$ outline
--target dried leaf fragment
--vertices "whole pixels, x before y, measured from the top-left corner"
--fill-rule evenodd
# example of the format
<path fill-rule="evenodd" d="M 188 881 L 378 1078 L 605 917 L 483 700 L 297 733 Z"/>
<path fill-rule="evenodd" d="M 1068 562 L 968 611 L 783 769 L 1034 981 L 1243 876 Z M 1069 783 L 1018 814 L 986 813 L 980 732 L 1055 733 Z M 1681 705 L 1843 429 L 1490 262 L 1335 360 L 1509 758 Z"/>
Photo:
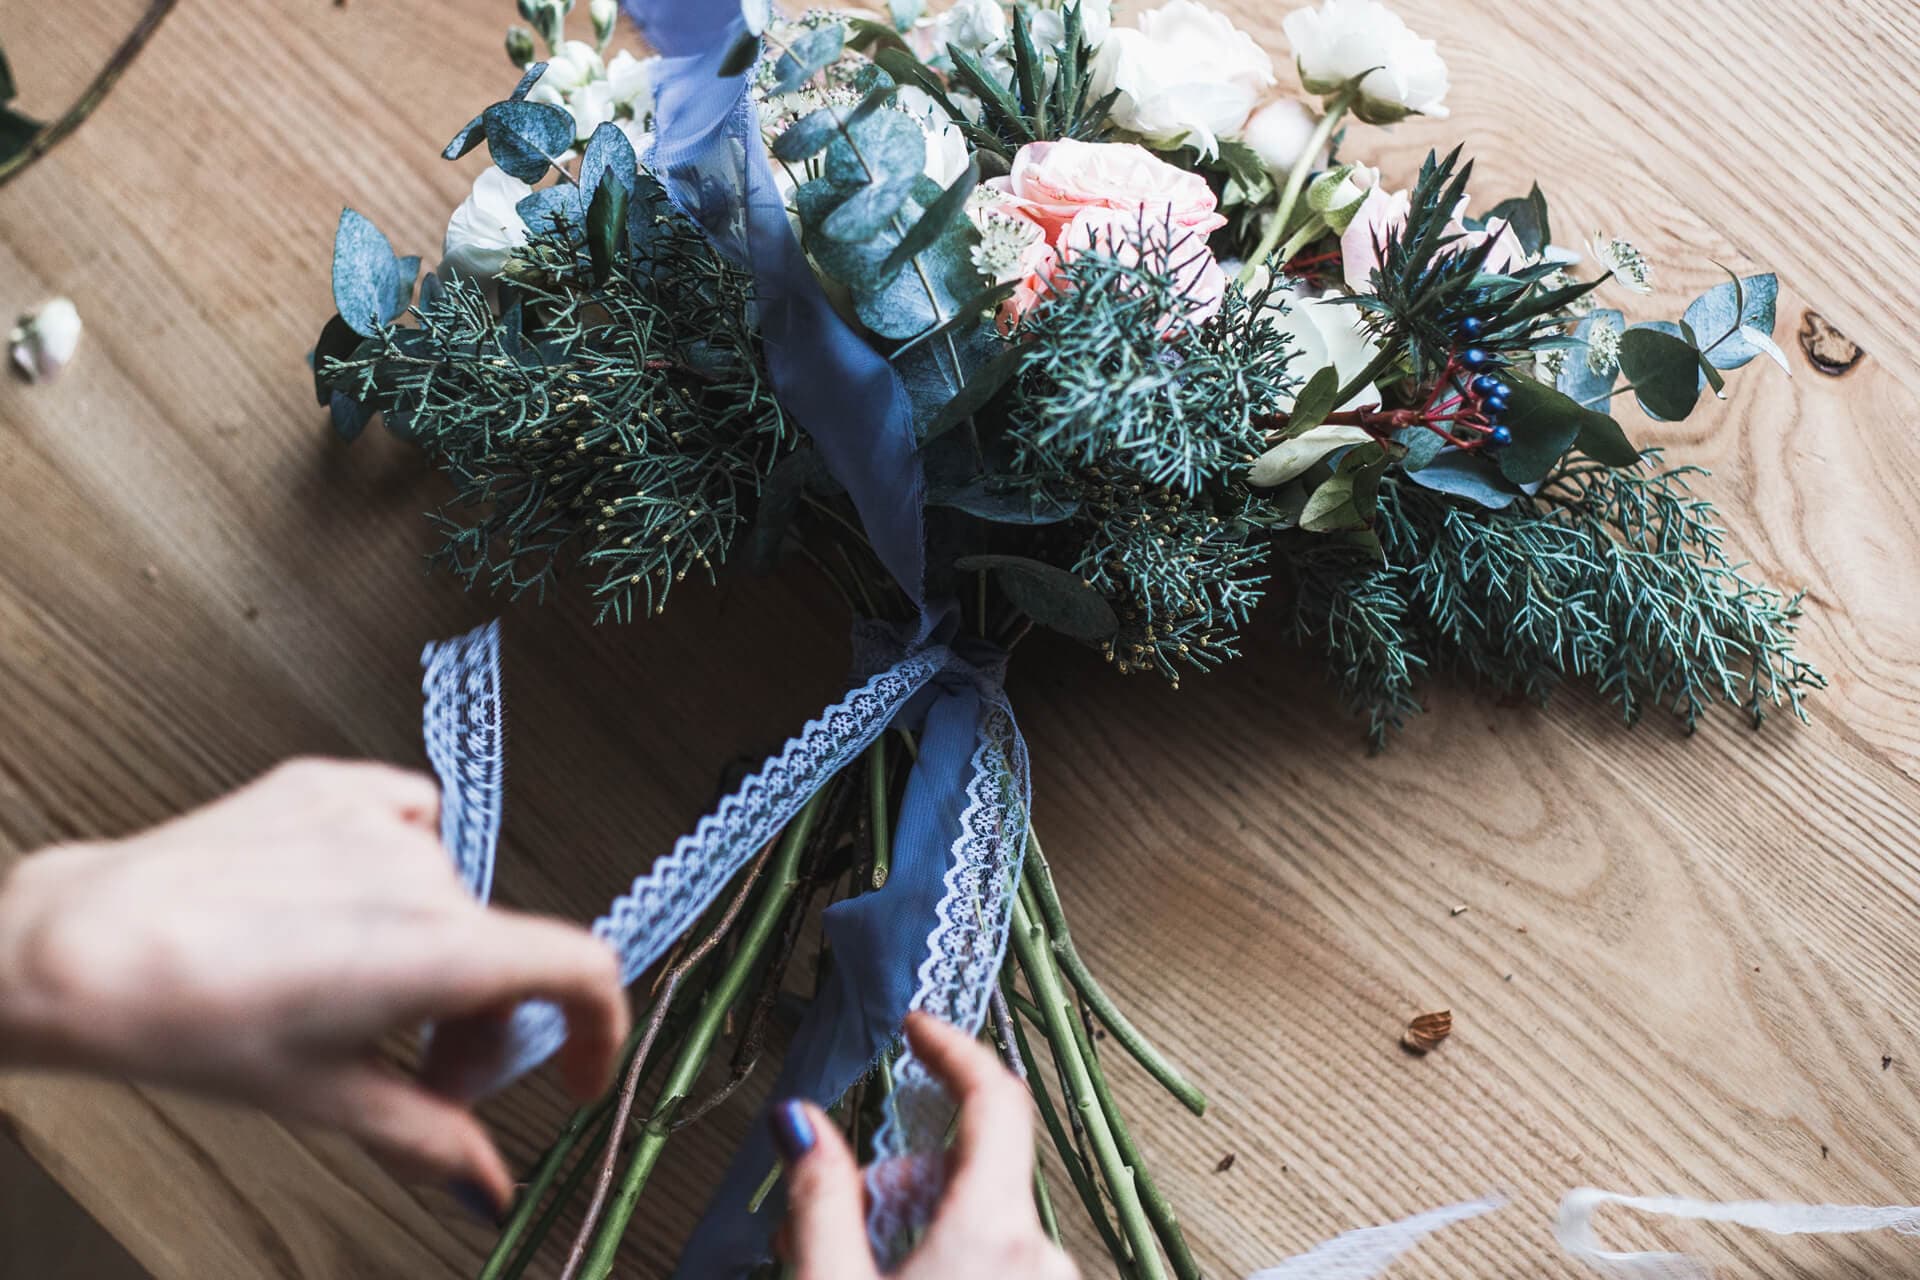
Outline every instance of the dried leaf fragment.
<path fill-rule="evenodd" d="M 1438 1047 L 1452 1032 L 1452 1016 L 1450 1010 L 1441 1010 L 1418 1015 L 1411 1020 L 1401 1039 L 1402 1046 L 1410 1053 L 1422 1055 Z"/>

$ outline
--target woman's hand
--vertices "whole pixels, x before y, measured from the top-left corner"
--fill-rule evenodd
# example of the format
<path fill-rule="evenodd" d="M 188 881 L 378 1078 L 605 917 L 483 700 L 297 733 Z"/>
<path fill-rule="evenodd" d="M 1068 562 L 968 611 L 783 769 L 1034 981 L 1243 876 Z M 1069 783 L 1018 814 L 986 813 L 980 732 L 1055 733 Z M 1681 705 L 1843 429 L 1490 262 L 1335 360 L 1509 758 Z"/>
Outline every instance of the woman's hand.
<path fill-rule="evenodd" d="M 1027 1090 L 987 1048 L 951 1026 L 920 1014 L 911 1016 L 905 1028 L 915 1054 L 945 1085 L 961 1106 L 946 1193 L 919 1247 L 893 1275 L 903 1280 L 966 1280 L 987 1275 L 997 1280 L 1077 1280 L 1076 1266 L 1043 1233 L 1033 1201 L 1034 1133 Z M 867 1240 L 864 1179 L 843 1136 L 824 1114 L 810 1105 L 795 1102 L 778 1104 L 773 1113 L 774 1136 L 788 1167 L 790 1206 L 783 1253 L 797 1270 L 796 1280 L 880 1280 Z"/>
<path fill-rule="evenodd" d="M 0 883 L 0 1065 L 78 1068 L 185 1087 L 345 1130 L 405 1173 L 454 1181 L 466 1195 L 502 1208 L 512 1195 L 508 1172 L 484 1129 L 465 1108 L 381 1063 L 376 1046 L 383 1036 L 433 1020 L 488 1020 L 526 997 L 561 1003 L 571 1027 L 561 1064 L 570 1089 L 587 1098 L 610 1079 L 629 1018 L 615 954 L 591 934 L 567 924 L 482 907 L 465 891 L 437 837 L 438 791 L 422 776 L 378 765 L 305 761 L 287 764 L 229 798 L 125 841 L 62 847 L 30 856 Z"/>

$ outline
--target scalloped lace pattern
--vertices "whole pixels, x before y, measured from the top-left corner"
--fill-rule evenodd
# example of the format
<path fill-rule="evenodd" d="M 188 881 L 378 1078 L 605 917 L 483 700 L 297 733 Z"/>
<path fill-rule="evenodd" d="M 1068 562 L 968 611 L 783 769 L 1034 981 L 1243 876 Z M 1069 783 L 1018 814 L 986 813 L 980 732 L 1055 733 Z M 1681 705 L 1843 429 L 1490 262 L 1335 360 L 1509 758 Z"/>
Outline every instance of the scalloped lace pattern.
<path fill-rule="evenodd" d="M 464 882 L 479 900 L 486 901 L 490 892 L 503 805 L 504 735 L 500 664 L 499 623 L 495 621 L 457 638 L 428 646 L 423 650 L 424 738 L 429 761 L 442 786 L 441 837 Z"/>
<path fill-rule="evenodd" d="M 954 841 L 936 928 L 929 937 L 911 1007 L 976 1034 L 983 1023 L 1009 938 L 1012 910 L 1029 830 L 1030 782 L 1026 747 L 998 680 L 981 679 L 981 724 L 959 834 Z M 945 1137 L 953 1114 L 952 1099 L 908 1049 L 896 1062 L 889 1111 L 874 1139 L 874 1159 L 866 1176 L 872 1196 L 868 1227 L 875 1253 L 890 1266 L 903 1257 L 930 1221 L 943 1189 Z"/>
<path fill-rule="evenodd" d="M 622 956 L 623 982 L 632 983 L 683 934 L 759 849 L 778 834 L 819 788 L 861 754 L 915 694 L 957 658 L 941 646 L 898 657 L 892 665 L 872 675 L 816 718 L 659 860 L 592 927 Z M 430 757 L 444 787 L 443 836 L 466 881 L 484 901 L 490 883 L 500 815 L 501 733 L 498 627 L 496 623 L 428 650 L 426 730 Z M 509 1021 L 498 1058 L 461 1085 L 461 1093 L 490 1093 L 545 1061 L 565 1040 L 564 1016 L 551 1002 L 520 1004 Z"/>

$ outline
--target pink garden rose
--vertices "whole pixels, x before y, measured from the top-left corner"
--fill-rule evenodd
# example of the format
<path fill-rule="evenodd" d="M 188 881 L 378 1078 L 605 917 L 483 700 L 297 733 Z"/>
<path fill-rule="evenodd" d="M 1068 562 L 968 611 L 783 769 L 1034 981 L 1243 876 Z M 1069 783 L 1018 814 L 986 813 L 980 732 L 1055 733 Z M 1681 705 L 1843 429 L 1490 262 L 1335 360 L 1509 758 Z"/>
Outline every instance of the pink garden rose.
<path fill-rule="evenodd" d="M 1052 244 L 1066 224 L 1083 208 L 1096 207 L 1155 214 L 1160 219 L 1207 234 L 1227 222 L 1217 211 L 1215 195 L 1203 177 L 1163 161 L 1138 144 L 1060 140 L 1026 144 L 1019 150 L 1006 177 L 991 179 L 987 183 L 1007 196 L 1008 202 L 1041 226 Z"/>
<path fill-rule="evenodd" d="M 987 183 L 1003 197 L 992 206 L 996 215 L 1021 217 L 1040 228 L 1045 254 L 1034 253 L 1029 271 L 1000 310 L 1001 328 L 1008 331 L 1054 291 L 1052 275 L 1056 265 L 1095 249 L 1131 264 L 1143 263 L 1164 270 L 1184 287 L 1189 303 L 1183 315 L 1166 317 L 1160 328 L 1169 337 L 1219 312 L 1227 280 L 1207 244 L 1207 235 L 1227 222 L 1217 211 L 1215 196 L 1203 178 L 1163 161 L 1137 144 L 1060 141 L 1029 143 L 1016 154 L 1009 175 Z"/>

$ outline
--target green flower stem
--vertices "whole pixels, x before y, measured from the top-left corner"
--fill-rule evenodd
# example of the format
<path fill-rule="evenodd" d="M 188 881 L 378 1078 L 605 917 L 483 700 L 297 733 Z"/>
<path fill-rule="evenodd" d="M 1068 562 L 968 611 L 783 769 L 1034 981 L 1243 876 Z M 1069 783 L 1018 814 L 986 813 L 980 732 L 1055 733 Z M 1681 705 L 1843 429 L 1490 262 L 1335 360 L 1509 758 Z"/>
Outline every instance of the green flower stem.
<path fill-rule="evenodd" d="M 869 889 L 876 890 L 884 887 L 890 874 L 891 846 L 886 738 L 884 733 L 875 739 L 868 752 L 870 817 L 873 859 Z"/>
<path fill-rule="evenodd" d="M 1207 1105 L 1203 1092 L 1186 1080 L 1123 1014 L 1093 976 L 1075 948 L 1051 874 L 1037 837 L 1030 835 L 1025 874 L 1051 937 L 1051 947 L 1061 967 L 1093 1012 L 1139 1064 L 1197 1117 L 1204 1114 Z"/>
<path fill-rule="evenodd" d="M 572 1202 L 610 1140 L 613 1116 L 610 1108 L 603 1109 L 581 1156 L 528 1233 L 526 1243 L 518 1252 L 510 1266 L 500 1273 L 499 1280 L 519 1280 L 531 1265 L 562 1214 Z"/>
<path fill-rule="evenodd" d="M 1031 1048 L 1020 1020 L 1014 1019 L 1013 1030 L 1018 1050 L 1027 1072 L 1027 1082 L 1047 1133 L 1052 1141 L 1089 1217 L 1099 1232 L 1111 1256 L 1126 1275 L 1132 1275 L 1130 1252 L 1111 1226 L 1103 1200 L 1054 1105 L 1037 1058 Z M 1031 1019 L 1037 1025 L 1043 1025 L 1038 1009 L 1028 1005 L 1011 991 L 1011 965 L 1003 970 L 1002 983 L 1012 1005 L 1032 1010 Z"/>
<path fill-rule="evenodd" d="M 507 1263 L 532 1222 L 542 1200 L 582 1136 L 608 1116 L 614 1100 L 612 1091 L 597 1101 L 579 1108 L 574 1112 L 566 1127 L 546 1151 L 527 1184 L 476 1280 L 502 1280 L 512 1273 Z M 622 1074 L 638 1043 L 640 1031 L 636 1028 L 629 1036 L 622 1054 Z M 529 1242 L 537 1245 L 545 1232 L 535 1231 Z"/>
<path fill-rule="evenodd" d="M 1037 1212 L 1044 1230 L 1051 1241 L 1058 1247 L 1061 1240 L 1059 1224 L 1053 1205 L 1044 1167 L 1036 1152 L 1033 1174 L 1033 1193 Z"/>
<path fill-rule="evenodd" d="M 661 1090 L 661 1100 L 643 1127 L 615 1199 L 594 1238 L 583 1272 L 587 1280 L 605 1280 L 611 1274 L 618 1248 L 648 1180 L 669 1138 L 673 1115 L 692 1090 L 709 1057 L 730 1008 L 744 991 L 752 972 L 799 885 L 798 869 L 801 855 L 821 811 L 828 788 L 822 788 L 788 826 L 778 848 L 767 885 L 727 967 L 705 999 Z"/>
<path fill-rule="evenodd" d="M 1068 1088 L 1119 1218 L 1120 1230 L 1131 1249 L 1142 1280 L 1166 1280 L 1166 1271 L 1156 1245 L 1155 1234 L 1142 1204 L 1133 1169 L 1123 1160 L 1105 1112 L 1101 1107 L 1086 1062 L 1080 1052 L 1073 1026 L 1078 1013 L 1068 996 L 1043 924 L 1028 905 L 1025 890 L 1015 899 L 1012 938 L 1023 969 L 1045 1021 L 1049 1041 L 1065 1072 Z"/>
<path fill-rule="evenodd" d="M 1100 1109 L 1106 1117 L 1122 1160 L 1133 1171 L 1143 1208 L 1170 1261 L 1178 1280 L 1200 1280 L 1199 1268 L 1192 1255 L 1171 1204 L 1159 1190 L 1147 1167 L 1113 1096 L 1088 1031 L 1087 1019 L 1082 1016 L 1071 1019 L 1078 1049 L 1087 1069 Z"/>
<path fill-rule="evenodd" d="M 1280 244 L 1316 158 L 1326 147 L 1334 131 L 1356 100 L 1357 86 L 1344 89 L 1327 102 L 1325 113 L 1290 171 L 1275 211 L 1256 249 L 1246 260 L 1238 279 L 1243 287 L 1250 284 L 1261 267 Z"/>

